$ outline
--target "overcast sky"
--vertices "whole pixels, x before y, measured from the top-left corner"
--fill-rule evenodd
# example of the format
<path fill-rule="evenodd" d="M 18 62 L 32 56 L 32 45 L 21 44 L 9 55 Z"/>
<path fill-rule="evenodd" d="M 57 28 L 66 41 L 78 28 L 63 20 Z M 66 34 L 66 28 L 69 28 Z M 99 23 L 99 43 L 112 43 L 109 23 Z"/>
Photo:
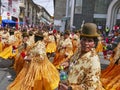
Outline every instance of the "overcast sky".
<path fill-rule="evenodd" d="M 54 9 L 53 0 L 33 0 L 35 3 L 40 5 L 44 7 L 50 14 L 52 17 L 54 14 Z"/>

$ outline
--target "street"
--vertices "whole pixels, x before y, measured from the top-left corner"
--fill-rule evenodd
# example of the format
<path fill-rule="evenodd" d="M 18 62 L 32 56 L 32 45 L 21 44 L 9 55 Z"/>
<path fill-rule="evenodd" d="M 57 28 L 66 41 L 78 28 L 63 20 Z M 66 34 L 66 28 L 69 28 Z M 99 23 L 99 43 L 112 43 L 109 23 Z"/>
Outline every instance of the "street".
<path fill-rule="evenodd" d="M 14 72 L 13 69 L 9 68 L 0 68 L 0 90 L 6 90 L 6 87 L 11 83 L 12 79 L 11 78 L 11 74 L 14 78 L 15 74 Z"/>

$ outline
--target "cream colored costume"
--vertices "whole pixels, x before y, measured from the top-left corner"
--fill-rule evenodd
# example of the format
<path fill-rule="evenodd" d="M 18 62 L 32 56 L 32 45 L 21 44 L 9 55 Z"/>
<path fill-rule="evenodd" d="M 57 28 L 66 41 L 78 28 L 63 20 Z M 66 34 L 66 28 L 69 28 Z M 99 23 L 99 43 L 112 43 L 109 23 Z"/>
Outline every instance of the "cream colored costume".
<path fill-rule="evenodd" d="M 70 71 L 68 75 L 68 79 L 69 85 L 70 85 L 74 88 L 71 90 L 101 90 L 103 90 L 99 88 L 99 89 L 97 88 L 102 86 L 100 86 L 100 77 L 101 71 L 99 58 L 95 51 L 96 50 L 93 50 L 89 52 L 82 56 L 77 60 L 76 60 L 73 62 L 71 62 Z M 81 89 L 82 88 L 84 89 Z"/>
<path fill-rule="evenodd" d="M 26 41 L 28 42 L 26 42 L 28 46 L 30 46 L 34 44 L 35 43 L 34 39 L 34 35 L 30 36 L 29 35 L 29 40 Z"/>
<path fill-rule="evenodd" d="M 43 34 L 44 38 L 44 41 L 47 46 L 48 36 L 48 32 L 44 32 Z"/>
<path fill-rule="evenodd" d="M 16 48 L 18 44 L 16 44 L 18 41 L 18 37 L 17 39 L 14 35 L 10 35 L 12 36 L 9 36 L 8 40 L 6 39 L 5 38 L 5 43 L 8 45 L 10 45 L 4 49 L 0 54 L 0 58 L 1 57 L 5 59 L 14 57 L 18 52 L 17 49 L 15 51 L 15 46 Z M 14 47 L 14 48 L 13 49 L 13 47 Z"/>
<path fill-rule="evenodd" d="M 10 36 L 9 32 L 4 33 L 3 31 L 2 38 L 2 43 L 7 44 L 8 44 L 8 40 Z"/>
<path fill-rule="evenodd" d="M 61 37 L 60 38 L 60 34 L 57 34 L 56 36 L 56 40 L 57 46 L 59 42 Z"/>
<path fill-rule="evenodd" d="M 19 39 L 14 36 L 16 35 L 11 35 L 8 40 L 8 44 L 12 44 L 16 42 L 16 41 Z"/>
<path fill-rule="evenodd" d="M 4 31 L 2 31 L 4 30 L 0 31 L 0 36 L 2 36 Z"/>
<path fill-rule="evenodd" d="M 56 67 L 58 67 L 64 62 L 68 60 L 73 54 L 73 47 L 71 39 L 68 37 L 67 39 L 61 40 L 60 41 L 59 46 L 58 44 L 58 49 L 55 57 L 53 63 Z"/>

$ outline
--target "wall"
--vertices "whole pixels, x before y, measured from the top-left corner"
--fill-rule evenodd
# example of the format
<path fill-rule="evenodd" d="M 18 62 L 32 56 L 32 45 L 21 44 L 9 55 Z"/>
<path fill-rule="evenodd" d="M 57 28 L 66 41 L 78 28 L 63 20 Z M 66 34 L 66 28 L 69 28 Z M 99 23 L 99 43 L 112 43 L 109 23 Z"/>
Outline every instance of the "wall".
<path fill-rule="evenodd" d="M 93 22 L 93 16 L 94 12 L 95 0 L 83 0 L 82 3 L 82 13 L 80 14 L 75 14 L 74 17 L 74 27 L 75 25 L 76 29 L 79 29 L 80 28 L 83 21 L 84 19 L 85 23 L 88 22 Z"/>
<path fill-rule="evenodd" d="M 62 21 L 62 17 L 63 19 L 66 15 L 66 1 L 68 0 L 55 0 L 55 8 L 54 13 L 55 11 L 54 16 L 54 24 L 55 26 L 54 27 L 62 32 L 64 31 L 65 27 L 65 22 Z"/>

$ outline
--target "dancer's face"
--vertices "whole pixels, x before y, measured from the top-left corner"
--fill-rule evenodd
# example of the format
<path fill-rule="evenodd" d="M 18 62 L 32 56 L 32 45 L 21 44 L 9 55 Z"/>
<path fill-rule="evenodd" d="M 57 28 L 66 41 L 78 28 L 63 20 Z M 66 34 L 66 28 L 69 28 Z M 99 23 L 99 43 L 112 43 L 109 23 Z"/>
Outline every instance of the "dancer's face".
<path fill-rule="evenodd" d="M 82 36 L 81 43 L 81 48 L 82 52 L 87 52 L 91 51 L 91 49 L 95 47 L 95 43 L 93 38 L 83 37 Z"/>

